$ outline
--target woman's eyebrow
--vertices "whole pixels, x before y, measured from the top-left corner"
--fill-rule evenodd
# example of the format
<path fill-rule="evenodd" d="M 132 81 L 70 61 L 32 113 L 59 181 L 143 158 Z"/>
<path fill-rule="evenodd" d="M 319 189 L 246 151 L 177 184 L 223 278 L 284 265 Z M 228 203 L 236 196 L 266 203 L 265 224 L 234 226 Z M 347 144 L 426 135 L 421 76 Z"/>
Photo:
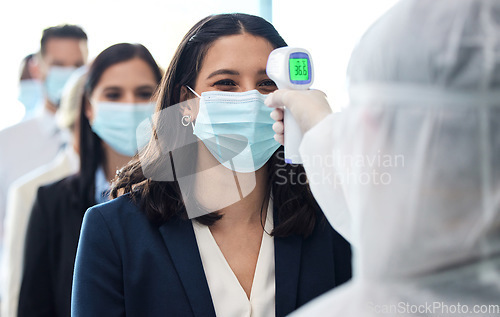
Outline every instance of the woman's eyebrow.
<path fill-rule="evenodd" d="M 123 87 L 115 86 L 107 86 L 109 87 L 105 87 L 103 90 L 103 91 L 112 90 L 121 90 L 122 88 Z"/>
<path fill-rule="evenodd" d="M 224 69 L 219 69 L 210 74 L 207 78 L 208 79 L 217 75 L 225 74 L 226 75 L 239 75 L 239 72 L 235 71 L 236 70 Z"/>
<path fill-rule="evenodd" d="M 143 90 L 147 89 L 150 90 L 155 88 L 155 86 L 151 85 L 142 85 L 140 86 L 135 88 L 134 90 L 138 91 L 139 90 Z"/>

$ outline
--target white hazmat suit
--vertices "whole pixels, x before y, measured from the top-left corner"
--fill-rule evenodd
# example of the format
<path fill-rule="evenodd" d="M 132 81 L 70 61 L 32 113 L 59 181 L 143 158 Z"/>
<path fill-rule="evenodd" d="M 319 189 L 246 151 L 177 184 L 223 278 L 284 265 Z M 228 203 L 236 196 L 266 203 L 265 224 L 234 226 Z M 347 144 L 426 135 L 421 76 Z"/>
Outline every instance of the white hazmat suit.
<path fill-rule="evenodd" d="M 500 316 L 500 0 L 402 0 L 367 31 L 352 54 L 348 72 L 350 106 L 340 114 L 332 114 L 305 134 L 300 148 L 313 193 L 333 226 L 353 243 L 354 263 L 353 279 L 295 312 L 292 316 Z"/>

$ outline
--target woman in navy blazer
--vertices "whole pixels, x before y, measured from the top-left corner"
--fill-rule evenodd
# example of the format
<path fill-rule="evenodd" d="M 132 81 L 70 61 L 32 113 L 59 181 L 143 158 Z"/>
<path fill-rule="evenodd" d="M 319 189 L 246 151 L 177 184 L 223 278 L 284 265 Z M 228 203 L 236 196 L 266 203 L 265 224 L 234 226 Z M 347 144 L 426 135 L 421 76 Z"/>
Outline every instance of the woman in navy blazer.
<path fill-rule="evenodd" d="M 91 124 L 90 113 L 95 119 L 97 104 L 91 105 L 89 100 L 110 102 L 122 106 L 121 102 L 134 102 L 140 105 L 149 101 L 162 76 L 161 71 L 147 48 L 140 44 L 119 43 L 111 46 L 103 51 L 94 59 L 91 67 L 85 75 L 85 87 L 75 99 L 79 100 L 78 108 L 79 117 L 75 125 L 80 162 L 80 169 L 78 173 L 42 187 L 38 190 L 35 202 L 31 213 L 26 235 L 22 282 L 19 294 L 18 317 L 65 317 L 71 314 L 71 296 L 73 271 L 81 227 L 84 214 L 88 208 L 107 199 L 103 192 L 109 191 L 107 179 L 112 179 L 117 169 L 130 161 L 130 156 L 118 153 L 108 139 L 94 133 Z"/>
<path fill-rule="evenodd" d="M 234 290 L 234 283 L 223 278 L 224 268 L 213 266 L 211 254 L 220 251 L 238 283 L 252 305 L 247 316 L 284 316 L 314 298 L 348 280 L 351 275 L 351 256 L 349 244 L 328 224 L 304 181 L 303 167 L 284 163 L 282 147 L 272 151 L 261 166 L 256 166 L 254 173 L 243 173 L 233 166 L 223 166 L 208 149 L 208 140 L 193 135 L 194 123 L 207 95 L 202 95 L 200 105 L 193 97 L 208 91 L 229 91 L 228 107 L 242 106 L 236 102 L 242 96 L 253 95 L 252 102 L 275 90 L 276 86 L 265 74 L 267 57 L 272 50 L 287 45 L 271 24 L 259 17 L 242 14 L 220 14 L 201 19 L 184 37 L 163 79 L 159 92 L 157 114 L 153 120 L 153 135 L 148 146 L 117 174 L 112 193 L 117 199 L 89 209 L 85 215 L 75 265 L 72 304 L 72 316 L 228 316 L 237 316 L 224 309 L 224 305 L 240 305 L 222 296 L 220 286 Z M 272 259 L 268 259 L 267 282 L 271 281 L 274 294 L 260 299 L 265 304 L 252 302 L 251 290 L 263 291 L 262 285 L 254 286 L 253 279 L 257 274 L 257 264 L 264 267 L 259 250 L 272 237 Z M 237 136 L 247 113 L 227 117 Z M 274 135 L 270 125 L 245 121 L 255 129 L 254 134 L 261 136 L 269 130 Z M 209 228 L 215 248 L 210 249 L 200 235 L 200 228 Z M 216 135 L 212 141 L 221 147 L 227 134 Z M 266 216 L 272 213 L 272 229 L 268 231 Z M 272 308 L 258 313 L 254 304 Z M 237 189 L 237 200 L 231 200 L 231 189 Z M 262 110 L 258 103 L 250 112 Z"/>

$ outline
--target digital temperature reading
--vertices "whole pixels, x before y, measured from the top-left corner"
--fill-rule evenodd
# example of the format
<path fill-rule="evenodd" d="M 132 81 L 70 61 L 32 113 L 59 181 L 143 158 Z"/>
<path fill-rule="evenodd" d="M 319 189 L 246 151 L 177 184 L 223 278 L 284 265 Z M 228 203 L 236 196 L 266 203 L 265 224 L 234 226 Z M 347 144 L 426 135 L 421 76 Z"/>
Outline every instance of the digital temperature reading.
<path fill-rule="evenodd" d="M 291 81 L 307 81 L 309 78 L 309 74 L 308 59 L 304 58 L 290 58 L 289 60 L 290 78 Z"/>
<path fill-rule="evenodd" d="M 312 84 L 314 79 L 314 72 L 313 61 L 308 51 L 302 48 L 296 47 L 282 47 L 274 50 L 270 54 L 266 68 L 266 72 L 270 79 L 274 81 L 279 89 L 308 90 Z M 302 158 L 300 157 L 299 148 L 302 138 L 302 133 L 297 122 L 285 104 L 284 115 L 284 159 L 286 164 L 302 164 Z"/>

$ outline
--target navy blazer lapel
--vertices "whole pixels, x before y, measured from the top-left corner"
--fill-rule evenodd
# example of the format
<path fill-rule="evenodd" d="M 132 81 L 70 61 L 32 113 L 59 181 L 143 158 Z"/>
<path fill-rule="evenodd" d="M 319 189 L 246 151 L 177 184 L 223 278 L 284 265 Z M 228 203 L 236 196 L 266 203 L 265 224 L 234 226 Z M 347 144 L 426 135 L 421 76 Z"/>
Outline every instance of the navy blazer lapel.
<path fill-rule="evenodd" d="M 276 317 L 284 316 L 290 313 L 297 308 L 297 302 L 298 282 L 300 269 L 300 265 L 302 241 L 302 237 L 297 235 L 293 235 L 284 238 L 274 237 L 275 251 L 275 291 Z M 274 224 L 278 224 L 278 210 L 277 206 L 274 206 Z"/>
<path fill-rule="evenodd" d="M 176 270 L 181 280 L 195 316 L 216 316 L 210 292 L 204 271 L 195 236 L 191 221 L 177 218 L 170 220 L 159 228 L 161 234 L 170 254 Z"/>

